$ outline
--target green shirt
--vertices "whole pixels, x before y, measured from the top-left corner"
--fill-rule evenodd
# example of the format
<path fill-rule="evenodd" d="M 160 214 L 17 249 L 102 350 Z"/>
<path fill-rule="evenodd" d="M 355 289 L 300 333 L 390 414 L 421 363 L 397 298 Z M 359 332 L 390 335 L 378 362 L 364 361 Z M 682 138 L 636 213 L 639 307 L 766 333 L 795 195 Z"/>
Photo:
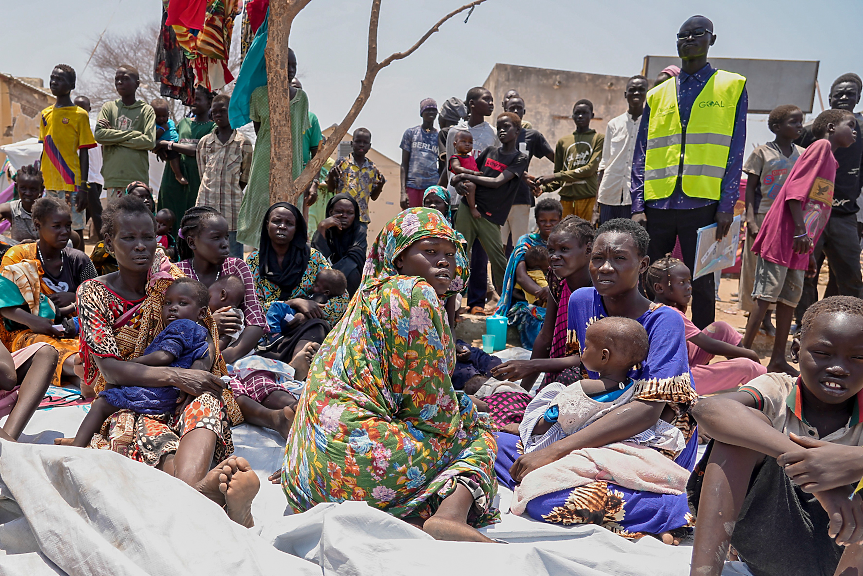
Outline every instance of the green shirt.
<path fill-rule="evenodd" d="M 155 113 L 151 106 L 140 99 L 130 106 L 124 105 L 121 99 L 103 104 L 97 120 L 107 119 L 111 128 L 103 128 L 97 124 L 94 134 L 97 142 L 103 145 L 103 160 L 102 173 L 105 188 L 123 188 L 133 181 L 149 182 L 149 160 L 148 155 L 156 143 L 155 128 Z"/>
<path fill-rule="evenodd" d="M 597 133 L 593 128 L 581 133 L 575 132 L 560 139 L 557 144 L 555 152 L 554 172 L 555 182 L 544 186 L 545 191 L 553 191 L 561 185 L 559 192 L 562 199 L 571 200 L 595 197 L 598 189 L 597 173 L 602 154 L 604 142 L 604 135 Z"/>

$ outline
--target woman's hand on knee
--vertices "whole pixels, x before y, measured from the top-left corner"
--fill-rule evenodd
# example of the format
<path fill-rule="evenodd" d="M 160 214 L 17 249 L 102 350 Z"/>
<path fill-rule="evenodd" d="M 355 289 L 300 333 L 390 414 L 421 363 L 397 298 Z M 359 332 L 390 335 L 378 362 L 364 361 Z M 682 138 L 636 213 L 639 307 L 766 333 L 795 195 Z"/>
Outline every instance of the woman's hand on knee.
<path fill-rule="evenodd" d="M 554 452 L 548 448 L 544 448 L 521 456 L 515 461 L 510 470 L 511 477 L 517 482 L 521 482 L 527 474 L 545 465 L 556 461 L 558 458 Z"/>
<path fill-rule="evenodd" d="M 835 539 L 836 545 L 845 546 L 860 543 L 863 539 L 863 502 L 858 494 L 854 494 L 852 499 L 847 498 L 849 491 L 846 487 L 827 491 L 815 493 L 814 496 L 822 506 L 829 517 L 828 536 Z"/>
<path fill-rule="evenodd" d="M 182 391 L 192 396 L 196 397 L 208 392 L 219 398 L 226 385 L 226 383 L 212 373 L 203 370 L 181 369 L 177 369 L 177 381 L 174 385 Z"/>

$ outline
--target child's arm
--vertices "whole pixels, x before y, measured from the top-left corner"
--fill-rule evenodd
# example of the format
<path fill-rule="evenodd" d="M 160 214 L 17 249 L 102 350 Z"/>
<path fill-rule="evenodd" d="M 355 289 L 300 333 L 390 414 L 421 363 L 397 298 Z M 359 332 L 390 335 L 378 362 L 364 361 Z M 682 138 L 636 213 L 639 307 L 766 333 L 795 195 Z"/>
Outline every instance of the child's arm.
<path fill-rule="evenodd" d="M 459 157 L 454 155 L 450 161 L 450 171 L 456 174 L 470 174 L 480 176 L 482 175 L 482 172 L 472 170 L 462 167 L 460 162 Z"/>
<path fill-rule="evenodd" d="M 156 138 L 157 140 L 161 139 L 164 134 L 166 130 L 162 126 L 158 125 L 156 125 Z"/>
<path fill-rule="evenodd" d="M 159 350 L 133 359 L 130 361 L 150 366 L 168 366 L 175 361 L 176 357 L 172 353 L 165 351 Z"/>
<path fill-rule="evenodd" d="M 377 200 L 381 193 L 386 182 L 386 178 L 375 167 L 375 172 L 377 176 L 376 182 L 371 191 L 370 197 L 372 201 Z"/>
<path fill-rule="evenodd" d="M 11 221 L 12 217 L 11 206 L 9 202 L 4 203 L 0 204 L 0 218 L 5 219 Z"/>
<path fill-rule="evenodd" d="M 493 177 L 462 173 L 453 177 L 452 181 L 454 185 L 462 181 L 470 181 L 477 185 L 486 188 L 494 189 L 498 188 L 516 176 L 516 174 L 509 170 L 505 170 L 505 171 Z"/>
<path fill-rule="evenodd" d="M 209 333 L 207 336 L 208 350 L 207 354 L 193 362 L 190 369 L 209 371 L 212 369 L 214 363 L 215 351 L 215 346 L 211 335 Z"/>
<path fill-rule="evenodd" d="M 526 265 L 524 261 L 522 261 L 517 265 L 516 272 L 516 281 L 523 291 L 527 292 L 534 296 L 538 299 L 547 302 L 549 299 L 549 291 L 548 287 L 541 287 L 528 275 Z"/>
<path fill-rule="evenodd" d="M 808 253 L 812 246 L 812 240 L 807 234 L 807 230 L 803 219 L 802 204 L 801 200 L 788 200 L 787 202 L 794 224 L 793 249 L 795 253 L 800 254 Z"/>
<path fill-rule="evenodd" d="M 745 193 L 745 218 L 747 233 L 751 238 L 755 238 L 760 230 L 757 220 L 755 204 L 755 196 L 760 177 L 754 174 L 747 173 L 747 181 Z"/>
<path fill-rule="evenodd" d="M 704 333 L 700 333 L 687 340 L 712 355 L 723 356 L 727 358 L 736 358 L 740 357 L 747 358 L 756 362 L 760 362 L 758 355 L 754 351 L 727 343 L 713 338 Z"/>

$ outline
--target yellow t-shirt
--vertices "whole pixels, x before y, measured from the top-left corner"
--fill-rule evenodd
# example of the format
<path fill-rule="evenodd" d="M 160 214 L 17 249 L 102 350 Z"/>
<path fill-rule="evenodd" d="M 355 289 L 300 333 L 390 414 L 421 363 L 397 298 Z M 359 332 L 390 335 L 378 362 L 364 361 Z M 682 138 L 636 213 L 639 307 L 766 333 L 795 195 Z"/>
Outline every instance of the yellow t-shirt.
<path fill-rule="evenodd" d="M 51 190 L 74 191 L 76 186 L 81 182 L 79 157 L 78 153 L 80 148 L 91 148 L 97 146 L 92 132 L 87 112 L 77 106 L 72 106 L 56 108 L 52 105 L 42 111 L 40 117 L 40 131 L 39 138 L 43 145 L 41 167 L 45 188 Z"/>
<path fill-rule="evenodd" d="M 542 270 L 527 270 L 528 275 L 535 283 L 541 287 L 547 287 L 548 283 L 545 274 Z M 525 298 L 529 304 L 534 304 L 536 300 L 535 296 L 524 291 Z M 520 285 L 516 284 L 516 288 L 523 289 Z"/>

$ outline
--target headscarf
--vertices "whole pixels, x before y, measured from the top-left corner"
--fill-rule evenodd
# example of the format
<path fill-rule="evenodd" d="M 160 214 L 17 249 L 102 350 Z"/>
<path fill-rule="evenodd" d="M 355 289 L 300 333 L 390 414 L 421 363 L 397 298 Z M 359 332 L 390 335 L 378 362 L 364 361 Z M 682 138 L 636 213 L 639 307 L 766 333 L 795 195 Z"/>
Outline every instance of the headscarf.
<path fill-rule="evenodd" d="M 451 222 L 452 218 L 451 211 L 451 198 L 448 190 L 440 186 L 437 185 L 431 186 L 426 189 L 423 195 L 423 200 L 430 195 L 435 194 L 443 200 L 447 206 L 446 211 L 444 214 L 447 220 Z"/>
<path fill-rule="evenodd" d="M 441 238 L 453 242 L 456 247 L 456 261 L 453 280 L 442 300 L 462 290 L 466 284 L 469 273 L 465 252 L 466 248 L 464 238 L 452 228 L 439 211 L 420 207 L 402 211 L 382 229 L 371 249 L 364 268 L 361 290 L 368 290 L 376 287 L 396 276 L 400 275 L 394 264 L 397 257 L 414 243 L 425 238 Z M 358 301 L 355 297 L 352 304 Z"/>
<path fill-rule="evenodd" d="M 265 52 L 267 44 L 269 7 L 263 22 L 258 29 L 242 63 L 238 77 L 235 83 L 229 107 L 229 120 L 232 128 L 238 128 L 251 122 L 250 113 L 250 103 L 252 92 L 258 87 L 267 85 L 267 78 Z"/>
<path fill-rule="evenodd" d="M 336 203 L 342 200 L 347 200 L 354 206 L 355 216 L 353 223 L 345 230 L 340 230 L 336 227 L 328 228 L 325 237 L 326 249 L 321 251 L 334 263 L 347 256 L 351 249 L 362 239 L 362 258 L 365 258 L 367 225 L 360 221 L 360 212 L 358 204 L 354 197 L 346 193 L 339 193 L 329 200 L 326 207 L 326 217 L 330 217 Z M 312 243 L 316 245 L 321 243 L 320 235 L 316 235 Z M 357 265 L 362 265 L 362 260 Z"/>
<path fill-rule="evenodd" d="M 465 103 L 460 99 L 456 97 L 451 97 L 442 104 L 439 111 L 439 115 L 443 120 L 451 122 L 457 122 L 461 119 L 466 117 L 468 113 Z"/>
<path fill-rule="evenodd" d="M 310 249 L 308 245 L 307 228 L 306 222 L 298 208 L 288 202 L 278 202 L 268 209 L 263 218 L 259 252 L 259 265 L 261 277 L 281 288 L 281 298 L 289 298 L 300 283 L 310 259 Z M 296 228 L 295 233 L 281 266 L 278 261 L 278 256 L 272 246 L 272 242 L 268 233 L 268 222 L 273 211 L 278 208 L 285 208 L 293 212 L 296 222 Z"/>
<path fill-rule="evenodd" d="M 676 77 L 680 75 L 681 69 L 676 65 L 672 64 L 663 69 L 660 73 L 665 73 L 672 77 Z"/>

